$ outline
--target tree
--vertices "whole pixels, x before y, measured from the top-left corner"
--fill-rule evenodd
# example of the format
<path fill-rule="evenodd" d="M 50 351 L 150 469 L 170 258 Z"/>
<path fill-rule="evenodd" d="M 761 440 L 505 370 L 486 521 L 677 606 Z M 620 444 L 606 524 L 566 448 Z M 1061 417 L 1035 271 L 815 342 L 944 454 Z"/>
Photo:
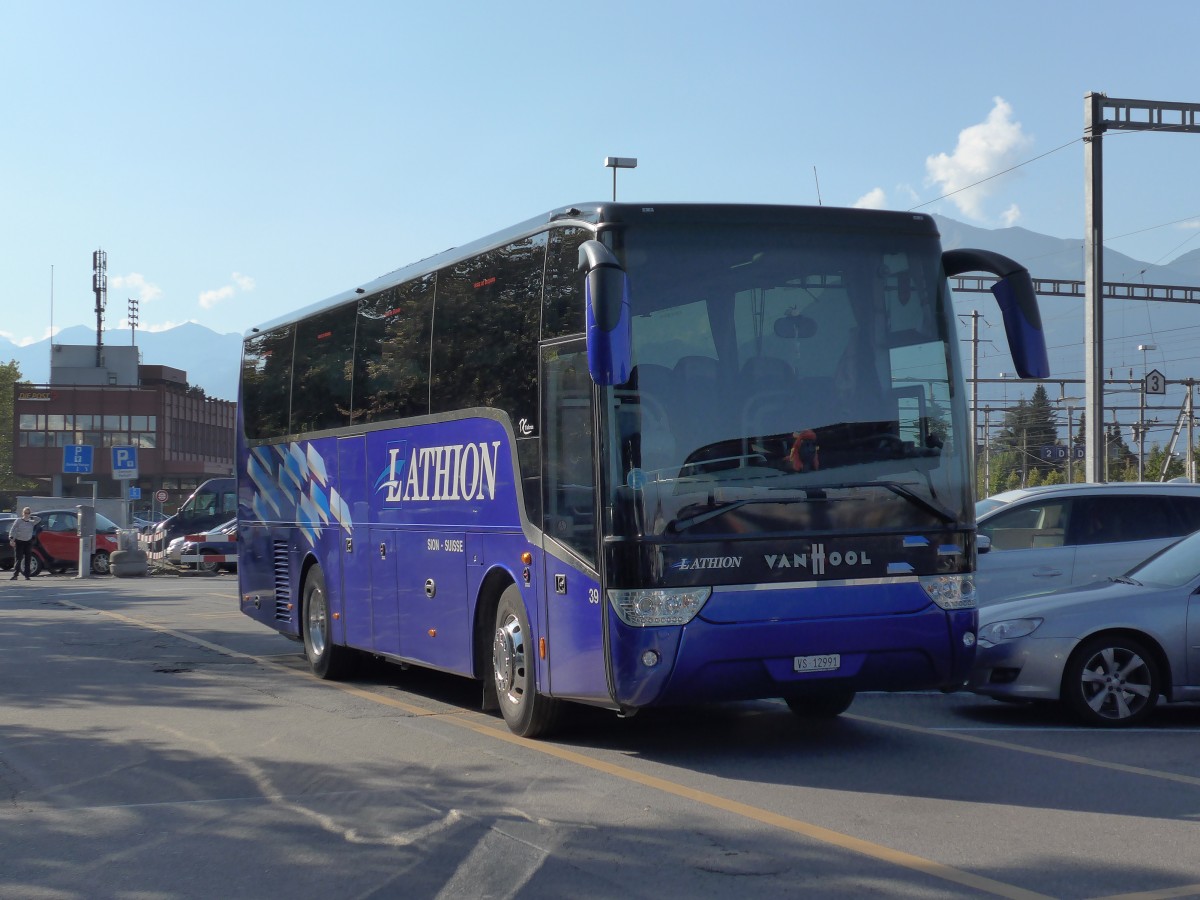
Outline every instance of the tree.
<path fill-rule="evenodd" d="M 1144 469 L 1144 478 L 1148 481 L 1168 481 L 1172 479 L 1186 476 L 1184 460 L 1176 454 L 1172 456 L 1168 465 L 1166 475 L 1162 478 L 1162 471 L 1166 455 L 1165 449 L 1156 444 L 1148 451 Z"/>
<path fill-rule="evenodd" d="M 14 508 L 17 496 L 33 489 L 36 485 L 35 481 L 17 476 L 13 470 L 14 396 L 14 388 L 21 380 L 20 365 L 13 359 L 6 364 L 0 365 L 0 508 L 9 509 Z"/>
<path fill-rule="evenodd" d="M 1022 398 L 1015 407 L 1006 411 L 1003 425 L 993 444 L 994 451 L 998 454 L 992 460 L 993 482 L 999 485 L 1006 485 L 1012 482 L 1011 473 L 1017 472 L 1017 486 L 1030 484 L 1031 471 L 1037 473 L 1037 482 L 1043 481 L 1049 472 L 1059 470 L 1061 463 L 1042 459 L 1038 449 L 1059 444 L 1057 418 L 1043 385 L 1039 384 L 1028 401 Z"/>

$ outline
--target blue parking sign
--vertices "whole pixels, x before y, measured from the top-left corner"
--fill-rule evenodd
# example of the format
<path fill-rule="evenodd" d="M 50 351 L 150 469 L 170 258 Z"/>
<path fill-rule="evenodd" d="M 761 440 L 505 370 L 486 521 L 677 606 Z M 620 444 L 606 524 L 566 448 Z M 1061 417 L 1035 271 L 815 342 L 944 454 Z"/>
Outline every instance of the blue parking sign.
<path fill-rule="evenodd" d="M 137 477 L 137 448 L 133 446 L 113 446 L 112 451 L 112 474 L 114 479 L 133 479 Z"/>
<path fill-rule="evenodd" d="M 93 462 L 93 447 L 89 445 L 65 445 L 63 449 L 63 473 L 68 474 L 91 474 Z"/>

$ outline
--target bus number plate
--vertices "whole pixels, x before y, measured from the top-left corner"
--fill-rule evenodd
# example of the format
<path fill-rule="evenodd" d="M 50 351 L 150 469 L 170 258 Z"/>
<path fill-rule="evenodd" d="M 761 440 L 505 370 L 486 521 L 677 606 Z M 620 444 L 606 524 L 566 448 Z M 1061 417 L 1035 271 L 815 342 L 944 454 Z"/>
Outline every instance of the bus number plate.
<path fill-rule="evenodd" d="M 794 658 L 794 671 L 800 673 L 805 672 L 828 671 L 835 670 L 840 667 L 840 654 L 826 654 L 822 655 L 800 656 Z"/>

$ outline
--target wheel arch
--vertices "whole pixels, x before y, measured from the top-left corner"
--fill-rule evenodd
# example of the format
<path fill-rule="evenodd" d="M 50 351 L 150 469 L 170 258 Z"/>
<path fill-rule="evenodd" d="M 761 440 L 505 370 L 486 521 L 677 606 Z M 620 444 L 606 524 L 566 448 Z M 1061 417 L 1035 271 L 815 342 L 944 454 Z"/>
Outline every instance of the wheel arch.
<path fill-rule="evenodd" d="M 1065 696 L 1066 684 L 1071 662 L 1077 658 L 1083 646 L 1099 638 L 1125 638 L 1133 640 L 1145 646 L 1151 656 L 1159 677 L 1159 692 L 1169 698 L 1173 695 L 1173 681 L 1172 672 L 1168 656 L 1157 638 L 1146 632 L 1132 627 L 1113 627 L 1097 630 L 1080 638 L 1064 663 L 1062 676 L 1059 688 L 1061 697 Z"/>
<path fill-rule="evenodd" d="M 310 570 L 315 567 L 320 567 L 319 561 L 312 552 L 308 550 L 301 561 L 294 589 L 294 609 L 296 614 L 297 634 L 303 636 L 303 625 L 302 618 L 304 614 L 304 589 Z M 329 603 L 329 588 L 327 580 L 326 585 L 326 602 Z"/>
<path fill-rule="evenodd" d="M 485 686 L 485 693 L 488 689 L 495 690 L 490 676 L 494 620 L 497 607 L 501 596 L 508 587 L 517 584 L 512 573 L 503 567 L 497 566 L 488 571 L 481 582 L 475 599 L 472 628 L 472 676 L 483 681 Z"/>

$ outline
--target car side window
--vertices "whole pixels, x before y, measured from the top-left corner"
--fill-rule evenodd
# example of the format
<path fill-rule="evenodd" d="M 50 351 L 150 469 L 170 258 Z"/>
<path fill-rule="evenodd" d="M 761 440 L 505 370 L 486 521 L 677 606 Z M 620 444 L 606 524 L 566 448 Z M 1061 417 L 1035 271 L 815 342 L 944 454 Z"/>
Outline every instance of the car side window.
<path fill-rule="evenodd" d="M 1141 496 L 1130 498 L 1128 503 L 1122 504 L 1121 513 L 1125 534 L 1124 540 L 1147 540 L 1174 537 L 1184 533 L 1182 524 L 1177 521 L 1170 498 L 1163 496 Z"/>
<path fill-rule="evenodd" d="M 1073 545 L 1088 545 L 1110 543 L 1126 540 L 1123 535 L 1121 509 L 1123 504 L 1129 501 L 1129 497 L 1085 497 L 1076 499 L 1070 540 Z"/>
<path fill-rule="evenodd" d="M 1024 504 L 1015 508 L 998 513 L 979 527 L 979 532 L 992 540 L 992 549 L 997 551 L 1058 547 L 1063 546 L 1070 512 L 1070 502 L 1065 500 L 1049 500 Z"/>
<path fill-rule="evenodd" d="M 1190 497 L 1179 496 L 1171 498 L 1172 505 L 1181 522 L 1180 526 L 1183 530 L 1181 534 L 1190 533 L 1200 529 L 1200 497 Z"/>

